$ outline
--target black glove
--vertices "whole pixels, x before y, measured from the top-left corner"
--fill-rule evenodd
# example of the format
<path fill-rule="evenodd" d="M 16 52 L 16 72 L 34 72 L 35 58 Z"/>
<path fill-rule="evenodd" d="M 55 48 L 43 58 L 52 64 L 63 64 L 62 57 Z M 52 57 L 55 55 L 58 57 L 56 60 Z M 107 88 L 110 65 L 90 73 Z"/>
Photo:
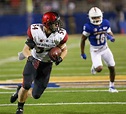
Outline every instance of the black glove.
<path fill-rule="evenodd" d="M 28 61 L 31 61 L 33 66 L 34 66 L 34 67 L 36 70 L 39 66 L 40 61 L 36 59 L 32 56 L 29 56 L 28 59 Z"/>
<path fill-rule="evenodd" d="M 59 65 L 59 63 L 60 63 L 64 60 L 60 57 L 57 57 L 56 61 L 55 59 L 55 65 Z"/>

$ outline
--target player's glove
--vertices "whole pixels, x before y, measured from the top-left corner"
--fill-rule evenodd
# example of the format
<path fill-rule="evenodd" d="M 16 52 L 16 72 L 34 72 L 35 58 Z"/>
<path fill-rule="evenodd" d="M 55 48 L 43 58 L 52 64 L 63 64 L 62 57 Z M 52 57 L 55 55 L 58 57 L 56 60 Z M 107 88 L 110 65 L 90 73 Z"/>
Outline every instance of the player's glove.
<path fill-rule="evenodd" d="M 60 63 L 64 60 L 60 57 L 57 57 L 56 61 L 55 59 L 55 65 L 59 65 L 59 63 Z"/>
<path fill-rule="evenodd" d="M 40 61 L 36 59 L 32 56 L 29 56 L 28 59 L 28 61 L 31 61 L 33 66 L 34 66 L 35 70 L 36 69 L 39 67 Z"/>
<path fill-rule="evenodd" d="M 112 42 L 116 41 L 114 40 L 116 39 L 112 36 L 108 34 L 105 35 L 107 35 L 107 39 L 111 41 Z"/>
<path fill-rule="evenodd" d="M 83 54 L 81 54 L 81 58 L 84 59 L 88 58 L 87 57 L 85 53 Z"/>

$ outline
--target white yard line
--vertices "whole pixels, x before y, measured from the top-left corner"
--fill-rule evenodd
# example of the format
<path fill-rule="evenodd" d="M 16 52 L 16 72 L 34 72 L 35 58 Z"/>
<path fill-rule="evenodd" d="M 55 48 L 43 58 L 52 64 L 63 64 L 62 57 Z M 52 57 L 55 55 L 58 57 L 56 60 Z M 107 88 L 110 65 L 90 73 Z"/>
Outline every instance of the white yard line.
<path fill-rule="evenodd" d="M 13 57 L 9 57 L 4 59 L 0 59 L 0 65 L 2 65 L 6 63 L 18 61 L 18 57 L 16 56 L 11 56 Z"/>
<path fill-rule="evenodd" d="M 60 90 L 48 91 L 48 90 L 44 92 L 49 93 L 63 93 L 61 92 L 66 93 L 77 93 L 80 92 L 78 93 L 83 92 L 108 92 L 108 90 Z M 10 94 L 16 92 L 14 91 L 12 92 L 0 92 L 0 94 Z M 126 90 L 117 90 L 120 92 L 126 92 Z"/>
<path fill-rule="evenodd" d="M 124 104 L 125 106 L 126 102 L 74 102 L 72 103 L 44 103 L 30 104 L 26 104 L 24 105 L 31 106 L 48 106 L 61 105 L 83 105 L 88 104 L 91 105 L 89 104 L 93 105 L 91 104 L 97 105 L 97 104 L 101 105 L 104 104 L 108 104 L 112 105 L 113 104 L 120 105 Z M 0 107 L 5 106 L 17 106 L 17 104 L 0 104 Z"/>

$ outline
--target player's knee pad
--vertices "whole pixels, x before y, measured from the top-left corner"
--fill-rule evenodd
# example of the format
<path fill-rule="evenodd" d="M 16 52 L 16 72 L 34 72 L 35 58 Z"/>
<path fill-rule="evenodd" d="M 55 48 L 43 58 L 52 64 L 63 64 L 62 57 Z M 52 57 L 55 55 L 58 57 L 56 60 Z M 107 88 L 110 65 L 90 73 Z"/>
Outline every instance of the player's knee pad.
<path fill-rule="evenodd" d="M 46 88 L 47 87 L 42 87 L 44 88 L 38 89 L 33 88 L 32 95 L 34 99 L 39 99 L 43 93 Z"/>
<path fill-rule="evenodd" d="M 23 87 L 24 89 L 29 90 L 31 87 L 31 85 L 29 84 L 24 84 Z"/>
<path fill-rule="evenodd" d="M 32 94 L 33 98 L 35 99 L 39 99 L 41 95 L 37 94 Z"/>

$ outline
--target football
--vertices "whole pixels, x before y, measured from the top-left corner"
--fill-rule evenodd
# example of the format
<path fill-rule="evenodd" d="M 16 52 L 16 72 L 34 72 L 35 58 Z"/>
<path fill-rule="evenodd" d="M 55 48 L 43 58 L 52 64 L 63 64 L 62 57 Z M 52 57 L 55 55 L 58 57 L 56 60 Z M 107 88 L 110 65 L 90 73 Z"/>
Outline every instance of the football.
<path fill-rule="evenodd" d="M 53 47 L 49 52 L 49 56 L 52 61 L 55 61 L 57 58 L 58 57 L 61 55 L 62 51 L 59 47 Z"/>

